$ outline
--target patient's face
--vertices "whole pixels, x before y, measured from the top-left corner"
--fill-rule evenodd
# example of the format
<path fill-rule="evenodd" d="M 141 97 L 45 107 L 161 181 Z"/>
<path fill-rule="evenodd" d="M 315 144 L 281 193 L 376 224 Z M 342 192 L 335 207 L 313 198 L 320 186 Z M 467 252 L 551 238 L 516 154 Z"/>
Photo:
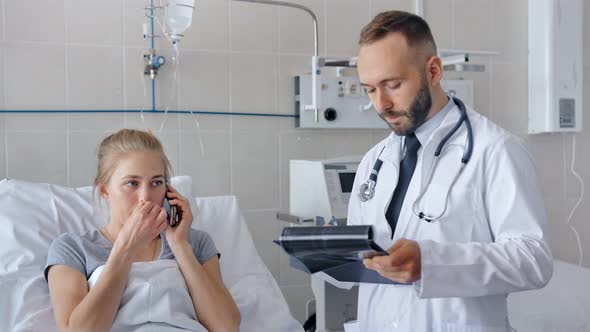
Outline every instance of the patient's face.
<path fill-rule="evenodd" d="M 125 155 L 119 159 L 116 163 L 115 169 L 107 186 L 103 192 L 103 196 L 108 200 L 111 212 L 111 218 L 118 222 L 124 223 L 127 219 L 140 200 L 149 201 L 162 206 L 166 192 L 165 173 L 165 169 L 160 156 L 157 152 L 133 152 Z"/>

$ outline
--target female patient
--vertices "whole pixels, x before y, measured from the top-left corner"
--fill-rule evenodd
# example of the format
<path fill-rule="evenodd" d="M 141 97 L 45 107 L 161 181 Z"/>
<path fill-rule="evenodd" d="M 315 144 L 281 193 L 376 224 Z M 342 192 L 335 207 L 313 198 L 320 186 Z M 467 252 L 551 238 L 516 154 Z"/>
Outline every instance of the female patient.
<path fill-rule="evenodd" d="M 193 218 L 188 201 L 167 183 L 170 173 L 170 164 L 158 139 L 148 132 L 124 129 L 103 139 L 98 151 L 98 168 L 95 181 L 97 193 L 109 203 L 110 219 L 106 227 L 81 234 L 64 234 L 54 241 L 49 250 L 45 273 L 58 326 L 62 331 L 107 331 L 111 329 L 137 330 L 140 323 L 157 324 L 160 331 L 173 328 L 201 330 L 203 326 L 210 331 L 239 329 L 240 314 L 234 301 L 222 281 L 217 251 L 211 238 L 204 232 L 191 229 Z M 162 207 L 165 197 L 179 210 L 180 224 L 174 228 L 168 224 L 166 210 Z M 175 264 L 172 269 L 184 283 L 174 283 L 165 289 L 166 283 L 175 278 L 174 274 L 152 279 L 158 273 L 158 264 Z M 195 327 L 175 323 L 183 320 L 182 310 L 191 311 L 183 318 L 190 317 Z M 140 298 L 138 308 L 132 306 L 134 296 Z M 182 292 L 189 309 L 182 305 Z M 120 325 L 116 325 L 125 315 L 129 316 Z M 145 277 L 146 283 L 133 281 Z M 163 269 L 172 267 L 165 265 Z"/>

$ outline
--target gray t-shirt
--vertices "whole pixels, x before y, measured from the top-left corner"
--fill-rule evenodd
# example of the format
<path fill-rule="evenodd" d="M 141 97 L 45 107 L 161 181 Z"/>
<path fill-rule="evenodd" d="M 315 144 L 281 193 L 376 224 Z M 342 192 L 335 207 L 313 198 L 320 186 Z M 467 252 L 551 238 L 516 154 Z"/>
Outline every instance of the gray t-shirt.
<path fill-rule="evenodd" d="M 81 235 L 72 233 L 67 233 L 63 234 L 53 241 L 49 249 L 47 261 L 44 271 L 45 278 L 47 281 L 47 274 L 50 267 L 54 265 L 66 265 L 78 270 L 85 275 L 88 280 L 95 269 L 105 264 L 109 256 L 112 249 L 112 244 L 102 234 L 99 230 L 92 230 Z M 198 261 L 203 264 L 216 255 L 220 256 L 211 237 L 206 232 L 198 230 L 191 229 L 189 236 L 189 240 L 193 249 L 194 254 Z M 160 234 L 162 240 L 160 252 L 157 259 L 174 259 L 174 255 L 166 240 L 165 231 Z"/>

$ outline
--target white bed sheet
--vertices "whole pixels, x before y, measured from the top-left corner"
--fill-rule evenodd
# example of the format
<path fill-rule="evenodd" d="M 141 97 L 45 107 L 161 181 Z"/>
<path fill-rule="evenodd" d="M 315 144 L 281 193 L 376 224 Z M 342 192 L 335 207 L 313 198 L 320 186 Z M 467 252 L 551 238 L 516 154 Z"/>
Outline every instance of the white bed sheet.
<path fill-rule="evenodd" d="M 509 316 L 513 328 L 520 332 L 590 332 L 590 289 L 587 285 L 590 281 L 590 269 L 557 260 L 555 260 L 553 277 L 546 287 L 542 289 L 515 293 L 511 294 L 508 299 Z"/>
<path fill-rule="evenodd" d="M 0 185 L 0 295 L 0 331 L 56 331 L 47 286 L 42 274 L 50 242 L 64 232 L 83 232 L 91 228 L 103 226 L 109 211 L 105 204 L 102 208 L 92 200 L 92 187 L 70 188 L 56 185 L 33 183 L 15 180 L 1 180 Z M 211 235 L 222 255 L 220 263 L 223 277 L 242 314 L 241 331 L 302 331 L 301 325 L 293 318 L 276 282 L 258 255 L 247 227 L 240 212 L 237 199 L 232 196 L 193 198 L 191 205 L 195 219 L 193 227 L 207 232 Z M 186 197 L 192 197 L 190 177 L 178 177 L 173 179 L 173 185 Z"/>

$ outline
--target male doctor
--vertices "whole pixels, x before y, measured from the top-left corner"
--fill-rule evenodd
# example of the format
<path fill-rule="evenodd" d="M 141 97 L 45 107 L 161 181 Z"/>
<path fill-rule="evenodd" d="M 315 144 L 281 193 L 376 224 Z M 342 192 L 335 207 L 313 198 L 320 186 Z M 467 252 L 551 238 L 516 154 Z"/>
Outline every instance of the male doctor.
<path fill-rule="evenodd" d="M 379 115 L 393 131 L 391 135 L 376 145 L 364 156 L 357 171 L 349 207 L 348 225 L 373 225 L 377 243 L 388 251 L 389 255 L 364 260 L 365 267 L 377 271 L 381 276 L 406 285 L 360 284 L 357 322 L 346 325 L 346 330 L 371 331 L 511 331 L 507 308 L 507 295 L 512 292 L 540 288 L 547 284 L 552 274 L 552 258 L 546 237 L 546 217 L 533 159 L 524 144 L 516 137 L 469 108 L 466 112 L 472 127 L 473 153 L 461 171 L 461 161 L 469 145 L 467 123 L 460 122 L 461 112 L 457 103 L 446 95 L 440 85 L 444 70 L 432 34 L 426 22 L 416 15 L 399 11 L 389 11 L 378 15 L 361 31 L 358 70 L 360 80 Z M 360 195 L 361 187 L 369 178 L 377 159 L 383 161 L 373 195 Z M 435 150 L 458 122 L 462 124 L 444 145 L 437 165 L 433 168 Z"/>

